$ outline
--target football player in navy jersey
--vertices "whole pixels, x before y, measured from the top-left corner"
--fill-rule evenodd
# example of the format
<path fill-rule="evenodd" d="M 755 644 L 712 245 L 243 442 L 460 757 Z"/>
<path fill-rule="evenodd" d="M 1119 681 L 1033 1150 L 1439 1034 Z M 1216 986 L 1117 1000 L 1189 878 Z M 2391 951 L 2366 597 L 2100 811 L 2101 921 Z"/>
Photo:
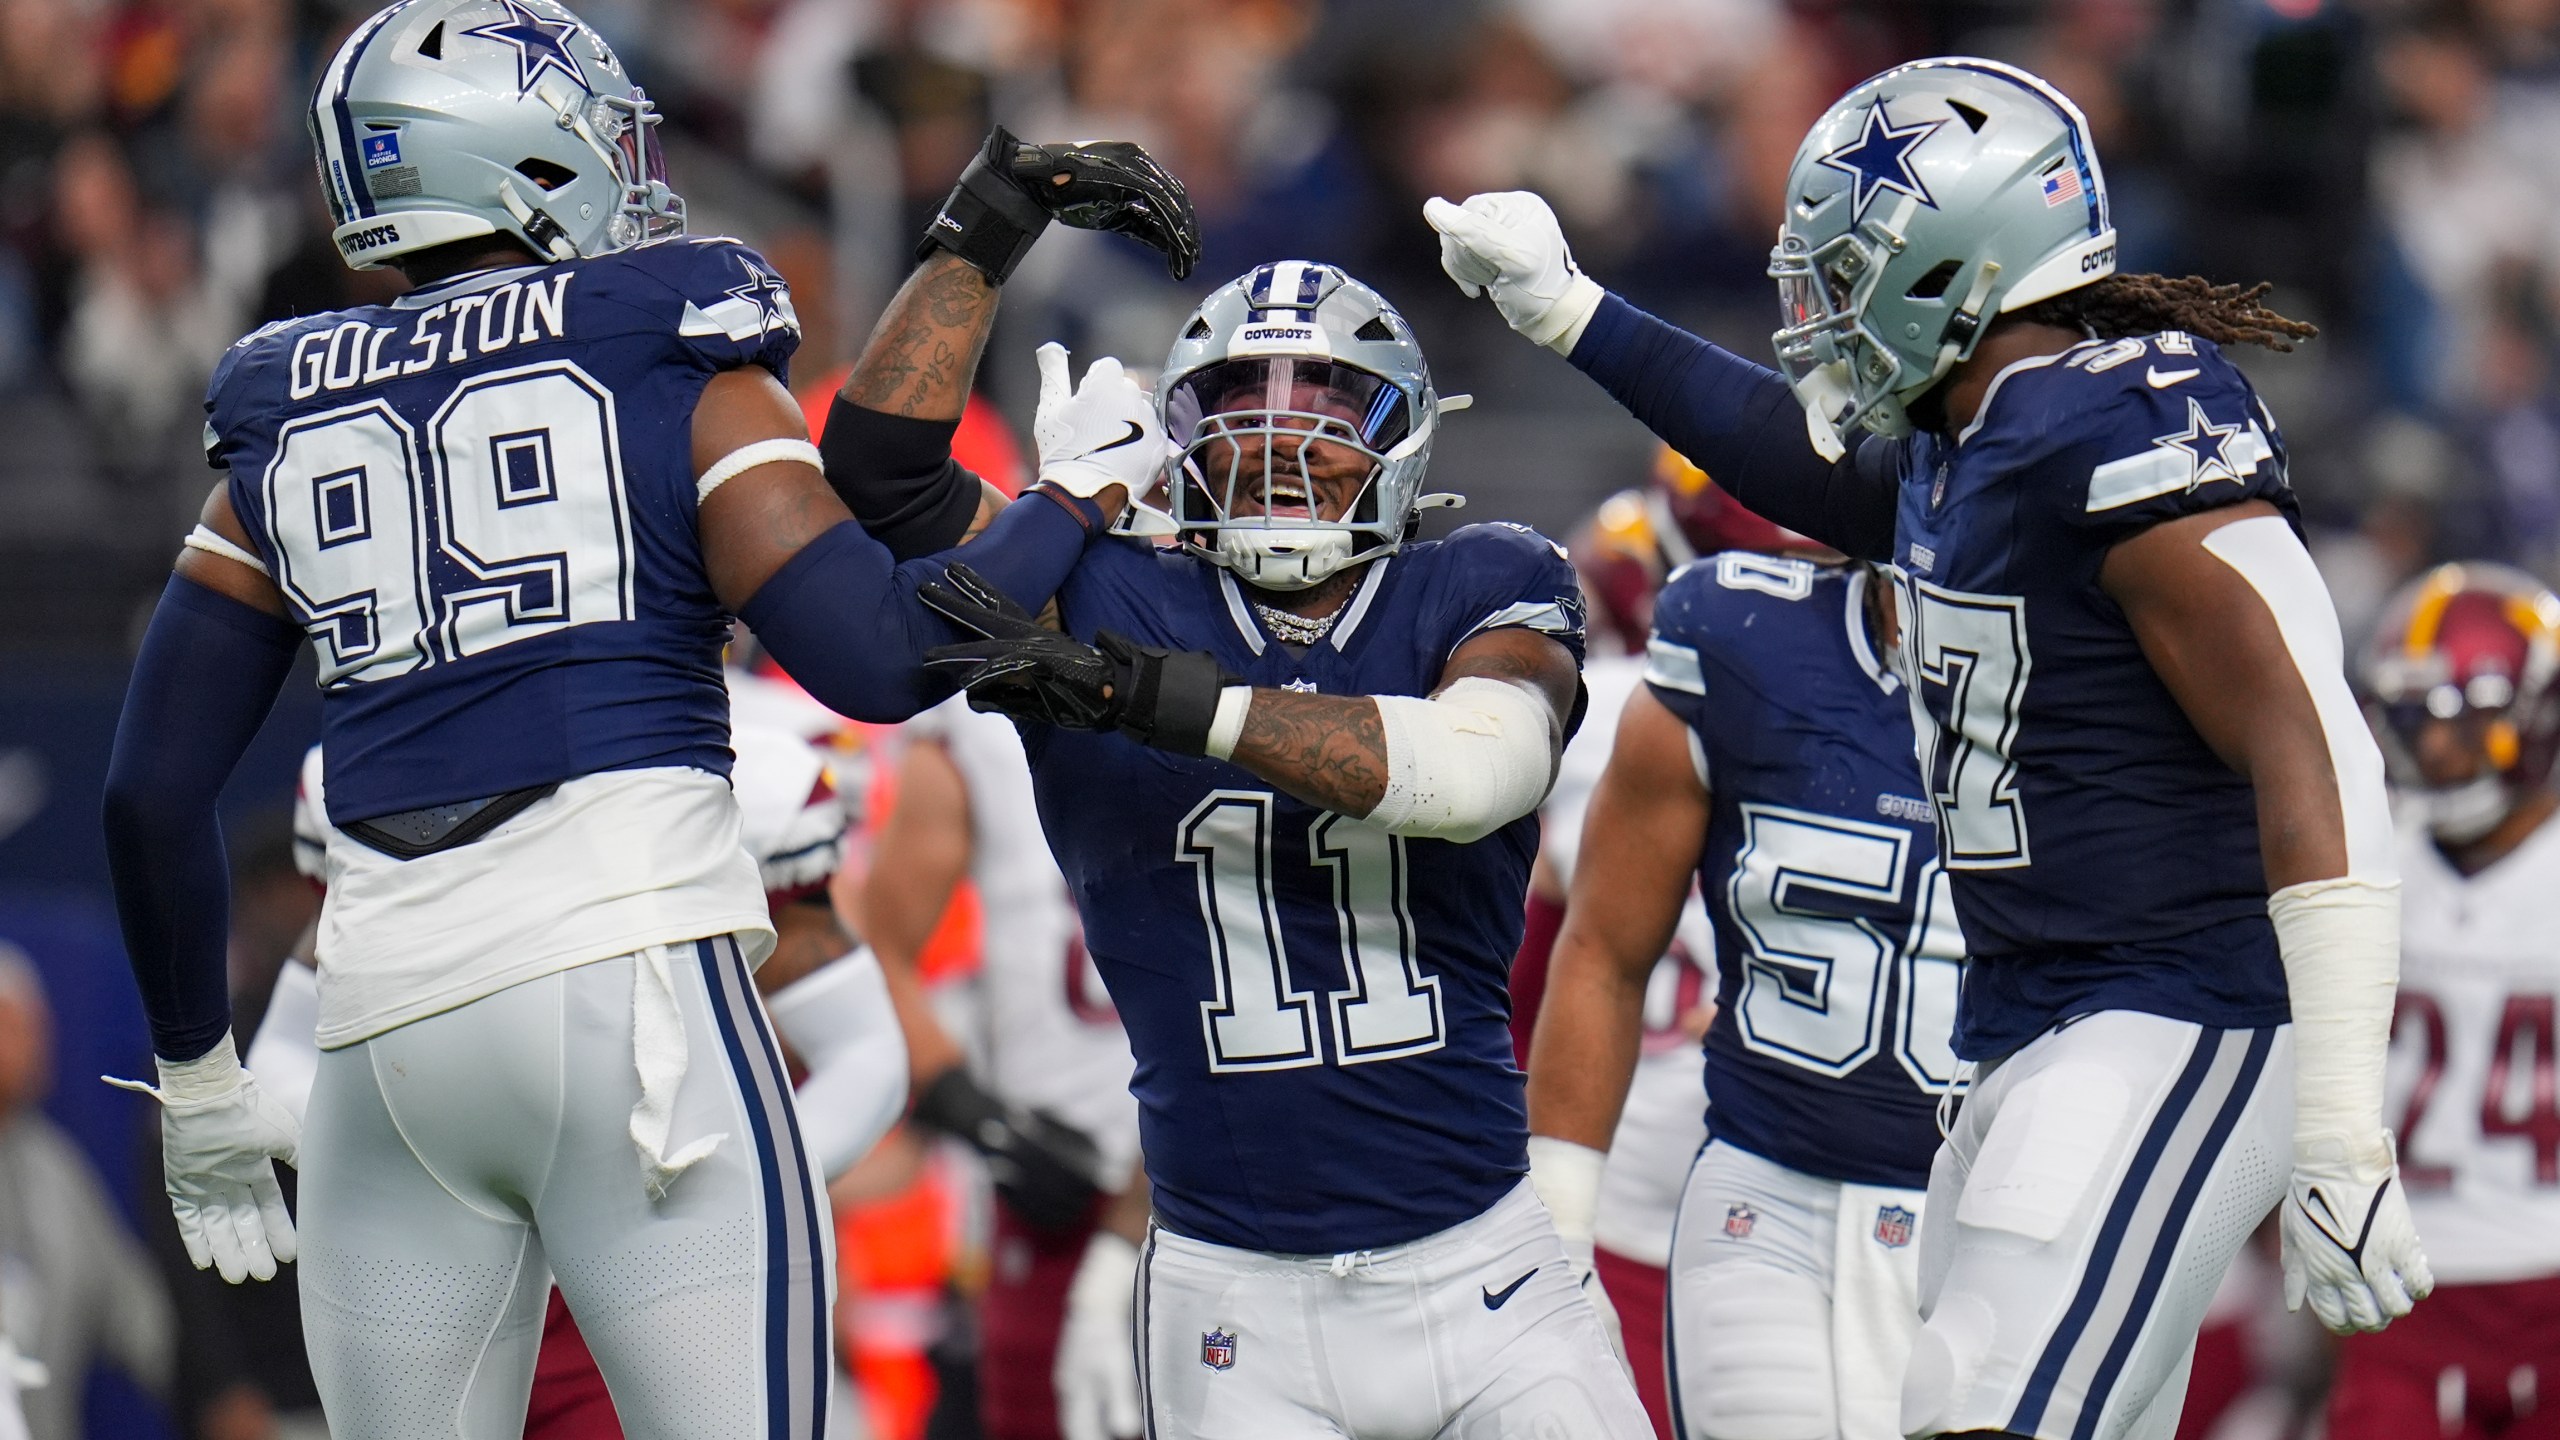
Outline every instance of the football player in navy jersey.
<path fill-rule="evenodd" d="M 1491 296 L 1513 328 L 1560 351 L 1758 512 L 1898 574 L 1902 652 L 1926 790 L 1970 951 L 1954 1045 L 1981 1073 L 1933 1166 L 1920 1266 L 1925 1322 L 1901 1391 L 1905 1432 L 2117 1438 L 2169 1433 L 2199 1317 L 2238 1243 L 2280 1201 L 2288 1295 L 2335 1329 L 2378 1329 L 2431 1288 L 2381 1116 L 2382 1069 L 2397 963 L 2397 888 L 2379 754 L 2353 709 L 2333 611 L 2297 535 L 2281 434 L 2221 344 L 2287 345 L 2310 329 L 2266 310 L 2256 290 L 2117 273 L 2106 189 L 2082 115 L 2044 81 L 1993 61 L 1917 61 L 1864 82 L 1826 112 L 1797 153 L 1771 269 L 1783 301 L 1775 374 L 1641 313 L 1579 272 L 1544 202 L 1520 193 L 1427 205 L 1452 279 Z"/>
<path fill-rule="evenodd" d="M 1524 1098 L 1506 1024 L 1506 978 L 1537 838 L 1535 814 L 1579 705 L 1580 593 L 1561 549 L 1516 525 L 1475 525 L 1431 543 L 1410 538 L 1442 409 L 1410 327 L 1378 294 L 1334 267 L 1291 260 L 1265 265 L 1219 288 L 1183 323 L 1158 389 L 1177 467 L 1166 503 L 1132 524 L 1173 538 L 1108 540 L 1089 551 L 1059 595 L 1059 631 L 1042 628 L 956 566 L 929 597 L 987 638 L 942 652 L 979 704 L 1022 720 L 1043 827 L 1083 918 L 1086 942 L 1129 1036 L 1154 1218 L 1133 1283 L 1142 1400 L 1153 1435 L 1503 1434 L 1645 1437 L 1650 1427 L 1547 1215 L 1526 1183 Z M 1044 409 L 1033 428 L 1043 457 L 1146 436 Z M 952 324 L 928 340 L 973 355 L 980 330 Z M 950 462 L 920 449 L 902 462 L 917 474 Z M 847 388 L 859 390 L 884 354 L 865 354 Z"/>
<path fill-rule="evenodd" d="M 1891 584 L 1870 565 L 1815 555 L 1724 551 L 1678 570 L 1657 599 L 1643 685 L 1629 701 L 1590 811 L 1530 1066 L 1533 1162 L 1564 1205 L 1599 1191 L 1598 1172 L 1634 1068 L 1646 983 L 1696 877 L 1716 935 L 1717 1013 L 1705 1039 L 1708 1142 L 1689 1172 L 1672 1241 L 1667 1343 L 1676 1435 L 1888 1438 L 1899 1434 L 1899 1379 L 1919 1322 L 1913 1238 L 1938 1137 L 1934 1111 L 1957 1077 L 1951 1039 L 1963 950 L 1914 762 L 1909 706 L 1885 661 L 1895 635 Z"/>
<path fill-rule="evenodd" d="M 360 24 L 322 70 L 309 121 L 348 262 L 402 268 L 415 288 L 397 303 L 278 323 L 243 340 L 220 361 L 208 400 L 208 457 L 224 472 L 176 565 L 136 662 L 110 765 L 105 818 L 122 926 L 153 1030 L 168 1187 L 191 1258 L 235 1281 L 296 1257 L 315 1376 L 335 1435 L 519 1434 L 546 1291 L 557 1276 L 634 1436 L 818 1436 L 824 1429 L 831 1346 L 829 1224 L 772 1034 L 747 979 L 775 942 L 733 796 L 720 654 L 734 613 L 822 700 L 858 716 L 902 718 L 935 695 L 921 652 L 952 632 L 915 599 L 941 562 L 896 563 L 847 510 L 978 509 L 962 477 L 889 495 L 812 446 L 783 380 L 799 335 L 787 287 L 739 243 L 688 236 L 657 161 L 651 106 L 598 36 L 552 0 L 405 0 Z M 306 639 L 318 654 L 332 820 L 319 940 L 318 1069 L 303 1132 L 235 1059 L 224 984 L 225 869 L 213 801 Z M 998 131 L 928 233 L 929 279 L 958 275 L 981 304 L 1050 218 L 1147 237 L 1187 270 L 1192 226 L 1180 187 L 1132 146 L 1025 147 Z M 969 554 L 1003 593 L 1039 605 L 1123 499 L 1162 468 L 1154 440 L 1094 460 L 994 519 Z M 1142 391 L 1104 364 L 1062 408 L 1159 432 Z M 276 1158 L 302 1165 L 300 1246 L 271 1170 Z M 901 295 L 895 315 L 949 296 Z"/>

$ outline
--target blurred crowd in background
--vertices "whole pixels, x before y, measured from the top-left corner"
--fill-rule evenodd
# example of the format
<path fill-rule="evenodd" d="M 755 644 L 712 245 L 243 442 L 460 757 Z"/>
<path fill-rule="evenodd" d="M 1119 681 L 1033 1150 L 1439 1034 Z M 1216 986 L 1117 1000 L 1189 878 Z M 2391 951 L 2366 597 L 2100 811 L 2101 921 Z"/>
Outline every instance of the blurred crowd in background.
<path fill-rule="evenodd" d="M 1531 187 L 1555 203 L 1585 268 L 1638 303 L 1757 357 L 1776 314 L 1763 267 L 1794 145 L 1828 101 L 1871 71 L 1927 52 L 1970 51 L 2030 66 L 2076 97 L 2096 128 L 2129 269 L 2274 283 L 2274 304 L 2323 328 L 2297 355 L 2240 354 L 2288 435 L 2294 480 L 2352 638 L 2394 583 L 2434 559 L 2493 556 L 2560 581 L 2560 0 L 930 0 L 576 0 L 663 107 L 671 169 L 698 229 L 744 236 L 792 283 L 807 332 L 795 378 L 805 383 L 849 359 L 908 264 L 912 238 L 995 119 L 1031 139 L 1136 138 L 1189 185 L 1206 237 L 1200 273 L 1176 286 L 1150 255 L 1115 238 L 1056 228 L 1015 278 L 985 373 L 992 401 L 1021 428 L 1030 414 L 1033 345 L 1049 338 L 1150 371 L 1200 292 L 1260 261 L 1295 257 L 1335 262 L 1377 285 L 1414 320 L 1442 391 L 1479 397 L 1440 441 L 1434 484 L 1472 497 L 1468 518 L 1518 518 L 1564 535 L 1601 496 L 1644 479 L 1651 440 L 1563 361 L 1517 340 L 1440 276 L 1422 198 Z M 397 276 L 346 272 L 332 249 L 302 123 L 313 70 L 374 0 L 0 0 L 0 657 L 119 666 L 211 481 L 200 454 L 202 390 L 223 347 L 263 321 L 395 294 Z M 133 1117 L 94 1092 L 97 1024 L 69 1015 L 56 1067 L 35 972 L 0 942 L 0 1176 L 68 1188 L 0 1195 L 0 1289 L 83 1303 L 84 1346 L 169 1403 L 179 1433 L 249 1440 L 309 1404 L 289 1295 L 246 1318 L 174 1261 L 145 1166 L 92 1142 L 88 1159 L 41 1118 Z M 102 934 L 62 946 L 113 945 L 98 899 L 29 901 L 8 866 L 60 845 L 62 875 L 94 869 L 81 780 L 5 743 L 28 703 L 0 688 L 0 934 Z M 284 951 L 307 903 L 276 824 L 235 826 L 245 988 Z M 2263 1435 L 2286 1434 L 2318 1382 L 2317 1343 L 2279 1326 Z M 300 739 L 283 740 L 243 803 L 244 813 L 281 815 Z M 101 1402 L 99 1434 L 158 1433 L 151 1405 Z M 81 1434 L 75 1373 L 42 1437 Z M 115 1053 L 140 1066 L 139 1027 L 124 1015 Z M 127 1240 L 109 1215 L 140 1216 L 148 1244 Z"/>

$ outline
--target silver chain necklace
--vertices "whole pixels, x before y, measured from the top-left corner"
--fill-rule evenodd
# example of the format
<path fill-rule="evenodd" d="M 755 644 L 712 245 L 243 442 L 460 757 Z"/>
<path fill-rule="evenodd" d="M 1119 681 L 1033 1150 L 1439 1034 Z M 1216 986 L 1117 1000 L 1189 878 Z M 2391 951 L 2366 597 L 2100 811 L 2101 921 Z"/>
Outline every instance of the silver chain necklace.
<path fill-rule="evenodd" d="M 1309 618 L 1264 603 L 1257 599 L 1251 601 L 1255 613 L 1272 638 L 1284 644 L 1307 646 L 1323 641 L 1334 627 L 1347 605 L 1347 594 L 1344 605 L 1321 617 Z"/>

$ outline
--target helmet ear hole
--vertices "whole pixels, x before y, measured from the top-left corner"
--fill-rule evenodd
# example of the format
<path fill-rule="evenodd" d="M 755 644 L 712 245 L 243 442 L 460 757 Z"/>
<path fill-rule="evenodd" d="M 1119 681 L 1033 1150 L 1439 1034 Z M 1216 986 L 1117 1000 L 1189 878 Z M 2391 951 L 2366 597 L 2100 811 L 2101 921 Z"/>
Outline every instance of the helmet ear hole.
<path fill-rule="evenodd" d="M 514 169 L 546 193 L 558 190 L 576 181 L 577 173 L 565 166 L 537 157 L 529 157 L 518 162 Z"/>
<path fill-rule="evenodd" d="M 445 24 L 440 19 L 421 40 L 417 48 L 417 54 L 423 58 L 439 61 L 443 59 L 443 45 L 445 33 Z"/>
<path fill-rule="evenodd" d="M 1907 291 L 1907 298 L 1922 300 L 1940 299 L 1945 295 L 1962 268 L 1962 262 L 1956 259 L 1946 259 L 1919 278 Z"/>

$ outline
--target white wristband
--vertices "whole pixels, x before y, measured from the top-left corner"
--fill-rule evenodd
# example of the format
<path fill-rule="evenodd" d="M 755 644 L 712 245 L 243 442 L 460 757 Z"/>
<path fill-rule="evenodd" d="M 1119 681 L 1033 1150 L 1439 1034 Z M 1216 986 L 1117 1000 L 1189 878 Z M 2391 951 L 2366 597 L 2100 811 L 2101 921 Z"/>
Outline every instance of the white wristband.
<path fill-rule="evenodd" d="M 198 524 L 182 541 L 184 548 L 194 549 L 229 559 L 248 567 L 262 575 L 271 576 L 270 567 L 257 555 L 202 524 Z"/>
<path fill-rule="evenodd" d="M 2288 983 L 2295 1053 L 2297 1141 L 2332 1138 L 2369 1163 L 2387 1159 L 2382 1116 L 2385 1066 L 2395 998 L 2400 938 L 2400 900 L 2397 881 L 2386 884 L 2345 878 L 2292 885 L 2273 894 L 2268 905 Z"/>
<path fill-rule="evenodd" d="M 1555 1137 L 1532 1134 L 1526 1144 L 1533 1190 L 1549 1211 L 1559 1235 L 1569 1243 L 1590 1246 L 1606 1155 L 1599 1149 Z"/>
<path fill-rule="evenodd" d="M 1223 761 L 1231 759 L 1245 723 L 1252 699 L 1252 689 L 1248 686 L 1237 685 L 1222 688 L 1213 719 L 1205 740 L 1204 753 L 1210 758 Z"/>
<path fill-rule="evenodd" d="M 706 499 L 725 482 L 748 470 L 765 464 L 798 461 L 824 474 L 823 455 L 815 445 L 805 440 L 773 438 L 743 445 L 722 458 L 700 476 L 696 483 L 698 503 Z"/>

